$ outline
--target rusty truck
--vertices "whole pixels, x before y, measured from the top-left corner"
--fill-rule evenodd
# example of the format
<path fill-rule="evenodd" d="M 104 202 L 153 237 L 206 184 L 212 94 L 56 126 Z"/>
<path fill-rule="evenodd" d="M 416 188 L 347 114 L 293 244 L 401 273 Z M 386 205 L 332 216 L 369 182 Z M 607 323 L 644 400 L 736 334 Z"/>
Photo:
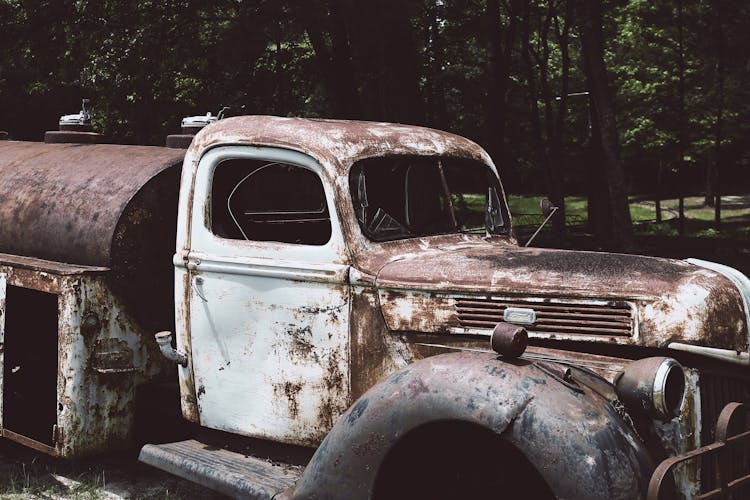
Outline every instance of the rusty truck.
<path fill-rule="evenodd" d="M 137 423 L 157 421 L 170 397 L 141 398 L 151 386 L 175 387 L 171 394 L 194 434 L 174 440 L 155 438 L 140 450 L 140 460 L 233 496 L 260 498 L 423 498 L 508 497 L 573 499 L 699 497 L 735 494 L 748 483 L 748 436 L 750 280 L 736 269 L 705 261 L 522 247 L 516 239 L 498 170 L 482 147 L 457 135 L 421 127 L 381 123 L 259 116 L 209 118 L 171 140 L 173 148 L 106 144 L 75 116 L 40 143 L 0 140 L 0 378 L 2 436 L 56 456 L 74 458 L 135 445 Z"/>

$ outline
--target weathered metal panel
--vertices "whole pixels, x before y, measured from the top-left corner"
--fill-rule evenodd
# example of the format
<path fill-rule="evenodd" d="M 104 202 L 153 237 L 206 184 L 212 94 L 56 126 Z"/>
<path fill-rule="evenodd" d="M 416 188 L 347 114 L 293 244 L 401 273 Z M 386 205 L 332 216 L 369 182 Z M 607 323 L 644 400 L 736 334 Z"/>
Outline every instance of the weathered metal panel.
<path fill-rule="evenodd" d="M 200 288 L 205 301 L 194 293 L 191 302 L 193 369 L 195 376 L 197 402 L 201 424 L 213 428 L 303 445 L 318 444 L 349 403 L 347 318 L 348 314 L 348 290 L 345 284 L 310 282 L 235 274 L 229 279 L 220 271 L 203 273 L 199 268 L 197 276 L 204 278 Z"/>
<path fill-rule="evenodd" d="M 258 500 L 273 500 L 277 494 L 292 486 L 302 472 L 302 467 L 288 464 L 276 464 L 271 461 L 219 448 L 212 444 L 190 439 L 185 441 L 155 445 L 147 445 L 140 451 L 139 460 L 153 466 L 220 492 L 229 497 Z"/>
<path fill-rule="evenodd" d="M 697 369 L 685 369 L 685 394 L 678 417 L 668 422 L 653 421 L 654 429 L 667 455 L 672 456 L 679 455 L 700 447 L 702 438 L 702 419 L 700 385 L 699 387 L 700 373 Z M 679 492 L 687 498 L 692 498 L 699 493 L 700 484 L 699 479 L 699 465 L 696 461 L 675 471 L 675 484 Z"/>
<path fill-rule="evenodd" d="M 48 144 L 8 141 L 1 141 L 0 146 L 0 224 L 3 229 L 0 233 L 0 252 L 79 264 L 105 266 L 111 265 L 112 245 L 116 245 L 115 232 L 122 214 L 131 199 L 147 182 L 163 170 L 181 163 L 183 153 L 172 149 L 140 146 L 106 145 Z"/>
<path fill-rule="evenodd" d="M 322 174 L 321 167 L 306 155 L 272 148 L 229 147 L 212 150 L 203 157 L 197 172 L 189 232 L 190 250 L 186 261 L 175 258 L 180 292 L 189 297 L 188 311 L 180 308 L 178 322 L 184 331 L 178 332 L 179 348 L 189 338 L 192 360 L 188 367 L 180 369 L 182 387 L 194 380 L 195 405 L 187 398 L 183 399 L 183 408 L 191 419 L 195 408 L 201 425 L 251 436 L 304 445 L 318 444 L 350 402 L 349 351 L 349 291 L 345 248 L 329 186 L 325 185 L 332 228 L 331 240 L 323 245 L 303 245 L 223 239 L 211 233 L 206 220 L 213 166 L 224 159 L 247 158 L 291 162 Z"/>
<path fill-rule="evenodd" d="M 438 247 L 393 256 L 377 273 L 383 313 L 390 328 L 405 331 L 489 335 L 494 321 L 503 319 L 487 315 L 487 311 L 475 313 L 474 323 L 462 321 L 461 303 L 466 301 L 507 302 L 542 311 L 557 306 L 555 321 L 566 323 L 565 330 L 528 328 L 530 336 L 538 338 L 644 346 L 664 348 L 672 342 L 748 353 L 747 327 L 742 296 L 734 284 L 718 273 L 683 262 L 637 256 L 535 249 L 509 248 L 502 244 L 483 243 L 467 244 L 460 248 Z M 587 325 L 581 311 L 575 309 L 598 307 L 608 314 Z M 630 315 L 611 310 L 629 303 Z"/>
<path fill-rule="evenodd" d="M 58 447 L 62 456 L 75 457 L 117 449 L 125 449 L 133 444 L 136 389 L 138 385 L 165 375 L 171 368 L 158 352 L 150 332 L 140 329 L 124 307 L 111 293 L 103 277 L 83 276 L 64 280 L 61 293 L 59 327 L 58 408 Z M 97 318 L 98 328 L 87 327 L 83 325 L 92 314 Z"/>
<path fill-rule="evenodd" d="M 596 377 L 579 370 L 572 370 L 573 387 L 563 384 L 543 362 L 524 360 L 507 362 L 493 353 L 464 352 L 431 357 L 415 363 L 379 383 L 357 401 L 346 413 L 316 452 L 290 496 L 294 498 L 369 498 L 375 488 L 380 464 L 397 442 L 411 431 L 431 421 L 464 422 L 480 425 L 513 444 L 535 467 L 557 498 L 643 498 L 653 466 L 646 448 L 634 430 L 619 414 L 611 399 L 613 394 L 602 389 Z"/>
<path fill-rule="evenodd" d="M 185 354 L 188 362 L 187 366 L 177 365 L 180 394 L 180 404 L 182 416 L 187 420 L 194 423 L 200 423 L 196 394 L 195 380 L 193 374 L 192 342 L 190 314 L 190 286 L 191 276 L 183 261 L 176 255 L 174 260 L 175 270 L 175 315 L 176 347 L 178 351 Z"/>
<path fill-rule="evenodd" d="M 405 154 L 444 155 L 475 159 L 490 163 L 488 154 L 475 143 L 460 136 L 424 127 L 384 123 L 293 118 L 268 116 L 240 116 L 221 120 L 201 130 L 196 136 L 190 148 L 192 152 L 200 152 L 219 145 L 232 144 L 242 144 L 283 148 L 302 152 L 327 165 L 331 177 L 338 177 L 347 173 L 350 166 L 359 159 L 379 156 Z"/>
<path fill-rule="evenodd" d="M 24 257 L 0 255 L 0 276 L 6 277 L 9 285 L 51 293 L 58 295 L 58 315 L 57 336 L 58 340 L 56 422 L 56 433 L 51 447 L 6 430 L 2 433 L 7 437 L 50 454 L 70 458 L 127 448 L 132 445 L 135 410 L 135 388 L 140 384 L 166 375 L 171 368 L 161 356 L 150 332 L 142 329 L 109 288 L 107 268 L 63 264 Z"/>
<path fill-rule="evenodd" d="M 352 400 L 358 398 L 377 382 L 413 361 L 416 357 L 401 334 L 390 331 L 381 312 L 377 290 L 371 287 L 353 286 L 351 293 L 350 347 Z"/>
<path fill-rule="evenodd" d="M 708 272 L 684 262 L 652 257 L 591 252 L 515 247 L 486 242 L 451 246 L 445 244 L 419 252 L 395 254 L 378 271 L 378 284 L 385 287 L 403 288 L 416 287 L 435 290 L 500 290 L 552 296 L 578 295 L 590 297 L 657 298 L 669 293 L 675 293 L 680 285 L 704 278 L 719 278 L 716 273 Z"/>

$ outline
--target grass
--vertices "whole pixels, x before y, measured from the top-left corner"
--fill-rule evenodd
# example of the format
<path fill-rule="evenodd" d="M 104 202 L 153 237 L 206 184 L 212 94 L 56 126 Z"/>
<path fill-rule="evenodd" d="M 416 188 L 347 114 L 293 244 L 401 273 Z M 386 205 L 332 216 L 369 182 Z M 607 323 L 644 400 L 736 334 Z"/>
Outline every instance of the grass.
<path fill-rule="evenodd" d="M 109 500 L 132 498 L 148 500 L 194 498 L 219 499 L 223 496 L 140 463 L 132 453 L 113 454 L 89 460 L 62 460 L 47 456 L 6 440 L 0 440 L 0 499 L 9 500 L 35 498 L 42 499 Z"/>
<path fill-rule="evenodd" d="M 720 229 L 714 228 L 714 209 L 703 205 L 703 197 L 686 197 L 685 202 L 685 228 L 687 236 L 714 238 L 745 238 L 750 236 L 750 203 L 728 203 L 722 208 L 721 215 L 722 225 Z M 639 197 L 630 197 L 630 211 L 636 234 L 649 235 L 677 236 L 678 199 L 662 200 L 662 223 L 656 223 L 655 202 Z M 536 226 L 543 221 L 539 204 L 542 196 L 524 196 L 510 195 L 508 199 L 509 208 L 517 226 Z M 573 229 L 584 229 L 588 219 L 586 199 L 581 197 L 565 197 L 566 224 Z"/>

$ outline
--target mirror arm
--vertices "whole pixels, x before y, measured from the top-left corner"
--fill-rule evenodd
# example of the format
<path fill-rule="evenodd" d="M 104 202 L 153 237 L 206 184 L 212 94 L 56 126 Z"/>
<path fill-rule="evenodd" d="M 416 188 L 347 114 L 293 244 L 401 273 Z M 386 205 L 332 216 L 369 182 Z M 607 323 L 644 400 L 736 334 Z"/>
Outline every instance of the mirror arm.
<path fill-rule="evenodd" d="M 557 211 L 559 207 L 553 206 L 552 208 L 551 206 L 551 211 L 549 214 L 539 227 L 533 234 L 529 239 L 524 246 L 524 247 L 528 247 L 530 244 L 538 234 L 545 225 Z"/>

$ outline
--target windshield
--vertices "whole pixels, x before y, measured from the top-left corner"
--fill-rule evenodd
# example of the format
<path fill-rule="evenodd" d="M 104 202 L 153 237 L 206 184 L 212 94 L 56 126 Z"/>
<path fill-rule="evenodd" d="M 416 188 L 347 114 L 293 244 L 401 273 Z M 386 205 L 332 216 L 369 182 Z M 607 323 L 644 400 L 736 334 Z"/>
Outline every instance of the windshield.
<path fill-rule="evenodd" d="M 379 241 L 453 233 L 474 233 L 490 235 L 508 234 L 510 229 L 509 220 L 497 178 L 490 168 L 479 162 L 461 159 L 436 157 L 392 156 L 362 160 L 356 163 L 350 173 L 350 187 L 357 218 L 365 235 L 372 240 Z"/>

